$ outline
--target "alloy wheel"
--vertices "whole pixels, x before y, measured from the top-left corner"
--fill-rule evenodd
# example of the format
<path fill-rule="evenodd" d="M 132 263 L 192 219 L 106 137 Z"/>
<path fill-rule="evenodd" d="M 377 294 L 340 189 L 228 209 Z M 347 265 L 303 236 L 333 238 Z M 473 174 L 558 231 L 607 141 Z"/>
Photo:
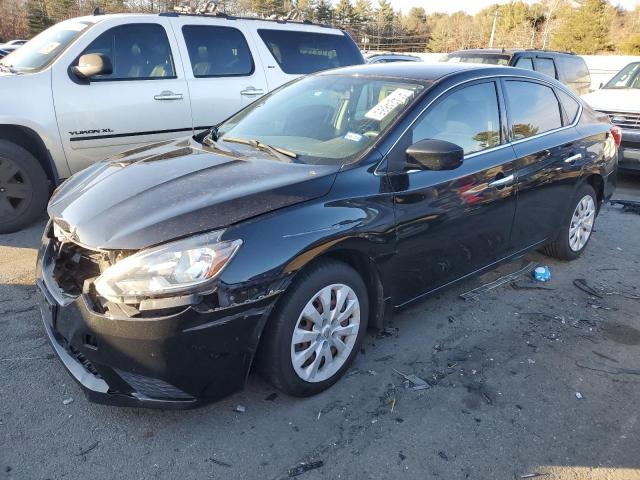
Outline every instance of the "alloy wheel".
<path fill-rule="evenodd" d="M 11 220 L 17 217 L 27 208 L 31 201 L 33 196 L 33 191 L 30 179 L 15 161 L 4 157 L 0 157 L 0 218 L 4 220 Z"/>
<path fill-rule="evenodd" d="M 356 343 L 360 327 L 360 303 L 356 294 L 352 288 L 343 284 L 332 284 L 321 289 L 307 302 L 296 323 L 291 340 L 291 361 L 297 375 L 303 380 L 309 382 L 321 382 L 330 378 L 338 372 L 348 359 Z"/>
<path fill-rule="evenodd" d="M 596 210 L 594 201 L 591 195 L 585 195 L 578 203 L 572 216 L 569 231 L 569 245 L 572 251 L 578 252 L 584 248 L 592 232 Z"/>

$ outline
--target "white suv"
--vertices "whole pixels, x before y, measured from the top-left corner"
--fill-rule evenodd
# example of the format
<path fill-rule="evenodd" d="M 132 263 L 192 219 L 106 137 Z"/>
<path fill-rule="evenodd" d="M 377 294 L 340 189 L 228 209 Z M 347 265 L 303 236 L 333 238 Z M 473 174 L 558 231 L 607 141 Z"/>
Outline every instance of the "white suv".
<path fill-rule="evenodd" d="M 349 35 L 340 30 L 304 22 L 273 21 L 217 15 L 213 16 L 167 13 L 156 15 L 98 15 L 70 20 L 55 25 L 0 61 L 0 233 L 14 231 L 37 219 L 43 211 L 52 188 L 65 178 L 94 162 L 136 145 L 166 140 L 196 132 L 221 121 L 269 91 L 303 74 L 336 67 L 364 63 L 362 55 Z"/>

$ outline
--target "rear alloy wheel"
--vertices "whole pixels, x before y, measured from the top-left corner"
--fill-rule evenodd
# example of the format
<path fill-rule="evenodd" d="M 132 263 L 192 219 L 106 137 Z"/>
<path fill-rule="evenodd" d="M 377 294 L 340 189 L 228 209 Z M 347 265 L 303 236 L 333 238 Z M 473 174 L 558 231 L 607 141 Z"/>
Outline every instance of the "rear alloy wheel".
<path fill-rule="evenodd" d="M 39 163 L 32 154 L 19 146 L 0 139 L 0 233 L 8 233 L 16 231 L 28 225 L 40 217 L 45 209 L 49 194 L 49 183 L 45 173 Z"/>
<path fill-rule="evenodd" d="M 577 258 L 583 252 L 591 237 L 597 213 L 597 199 L 595 191 L 591 185 L 586 184 L 579 188 L 572 204 L 571 213 L 555 241 L 541 249 L 544 254 L 563 260 L 572 260 Z"/>
<path fill-rule="evenodd" d="M 347 264 L 333 259 L 319 261 L 297 275 L 292 284 L 284 294 L 265 328 L 255 365 L 274 386 L 292 395 L 299 396 L 308 396 L 321 392 L 337 381 L 350 366 L 366 333 L 369 305 L 367 289 L 360 275 Z"/>

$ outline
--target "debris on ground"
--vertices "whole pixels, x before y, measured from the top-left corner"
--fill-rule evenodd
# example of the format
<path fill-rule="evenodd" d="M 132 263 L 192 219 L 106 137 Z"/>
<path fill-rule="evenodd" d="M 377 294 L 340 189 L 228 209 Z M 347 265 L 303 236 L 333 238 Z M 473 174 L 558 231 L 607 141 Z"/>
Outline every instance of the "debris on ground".
<path fill-rule="evenodd" d="M 386 327 L 378 332 L 376 336 L 377 339 L 380 339 L 394 336 L 398 338 L 398 335 L 399 329 L 397 328 Z"/>
<path fill-rule="evenodd" d="M 76 456 L 81 456 L 85 455 L 93 450 L 99 445 L 99 441 L 97 441 L 92 444 L 79 452 Z"/>
<path fill-rule="evenodd" d="M 640 295 L 636 295 L 628 292 L 608 291 L 601 287 L 595 287 L 588 285 L 585 279 L 576 279 L 572 282 L 576 287 L 589 295 L 602 299 L 606 296 L 618 295 L 628 299 L 638 300 L 640 299 Z"/>
<path fill-rule="evenodd" d="M 413 385 L 410 389 L 416 390 L 420 390 L 424 389 L 429 388 L 429 384 L 424 380 L 417 376 L 413 374 L 405 374 L 393 368 L 394 372 L 395 372 Z"/>
<path fill-rule="evenodd" d="M 525 474 L 520 476 L 521 479 L 526 479 L 540 477 L 544 476 L 546 477 L 550 475 L 547 473 L 543 473 L 535 472 L 533 473 Z"/>
<path fill-rule="evenodd" d="M 492 282 L 483 285 L 467 292 L 460 294 L 460 298 L 467 300 L 474 300 L 478 299 L 480 295 L 499 287 L 505 284 L 510 283 L 522 276 L 531 271 L 535 263 L 532 262 L 524 267 L 516 271 L 501 277 Z"/>
<path fill-rule="evenodd" d="M 535 268 L 533 272 L 533 276 L 536 281 L 542 282 L 546 282 L 550 280 L 551 278 L 551 274 L 550 269 L 546 266 L 539 266 Z"/>
<path fill-rule="evenodd" d="M 551 290 L 549 291 L 556 290 L 551 287 L 539 285 L 534 283 L 526 283 L 515 281 L 509 285 L 515 290 Z"/>
<path fill-rule="evenodd" d="M 62 404 L 65 405 L 65 406 L 70 404 L 74 401 L 73 398 L 66 398 L 68 399 L 63 399 Z"/>
<path fill-rule="evenodd" d="M 438 454 L 443 460 L 448 461 L 448 457 L 444 451 L 439 451 Z"/>
<path fill-rule="evenodd" d="M 630 368 L 614 367 L 610 367 L 603 365 L 590 365 L 586 364 L 576 361 L 576 364 L 578 367 L 590 370 L 617 375 L 615 374 L 625 374 L 640 375 L 640 369 Z"/>
<path fill-rule="evenodd" d="M 209 457 L 208 460 L 213 463 L 217 465 L 222 466 L 227 468 L 231 468 L 232 466 L 231 464 L 218 460 L 212 457 Z"/>
<path fill-rule="evenodd" d="M 289 477 L 295 477 L 301 475 L 306 472 L 316 469 L 321 468 L 325 463 L 321 460 L 317 461 L 310 462 L 302 463 L 295 467 L 289 469 L 288 474 Z"/>
<path fill-rule="evenodd" d="M 636 201 L 626 200 L 615 200 L 611 201 L 612 205 L 618 204 L 623 206 L 623 212 L 631 213 L 640 214 L 640 202 Z"/>
<path fill-rule="evenodd" d="M 235 412 L 242 413 L 246 412 L 246 407 L 242 405 L 237 405 L 234 409 Z"/>
<path fill-rule="evenodd" d="M 576 392 L 575 395 L 578 400 L 579 398 L 579 400 L 584 398 L 582 394 L 580 393 L 582 392 Z"/>

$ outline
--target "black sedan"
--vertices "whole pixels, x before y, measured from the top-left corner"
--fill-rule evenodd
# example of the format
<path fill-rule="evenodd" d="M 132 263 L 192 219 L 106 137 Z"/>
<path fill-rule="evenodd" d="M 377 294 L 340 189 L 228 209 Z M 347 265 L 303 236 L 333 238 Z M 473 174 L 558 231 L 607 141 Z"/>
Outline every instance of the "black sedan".
<path fill-rule="evenodd" d="M 274 386 L 297 397 L 316 394 L 336 382 L 353 361 L 367 328 L 381 328 L 393 311 L 537 248 L 565 261 L 577 258 L 588 245 L 599 208 L 612 194 L 616 182 L 618 130 L 558 82 L 534 72 L 510 68 L 408 63 L 351 67 L 304 77 L 262 98 L 218 126 L 194 137 L 137 148 L 95 165 L 68 179 L 53 195 L 48 210 L 51 219 L 43 236 L 36 273 L 44 326 L 55 352 L 92 400 L 129 406 L 190 407 L 241 389 L 251 368 L 261 371 Z"/>

